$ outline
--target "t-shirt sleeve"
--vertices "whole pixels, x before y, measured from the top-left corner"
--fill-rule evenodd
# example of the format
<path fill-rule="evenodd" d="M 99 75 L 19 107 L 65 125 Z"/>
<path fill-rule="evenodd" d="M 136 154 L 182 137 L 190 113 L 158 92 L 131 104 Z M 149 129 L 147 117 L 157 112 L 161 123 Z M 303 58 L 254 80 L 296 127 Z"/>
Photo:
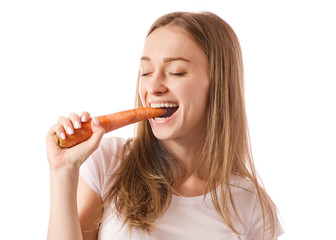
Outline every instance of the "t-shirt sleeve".
<path fill-rule="evenodd" d="M 114 138 L 107 138 L 102 140 L 98 148 L 82 165 L 80 169 L 80 175 L 92 190 L 98 195 L 102 197 L 108 192 L 111 187 L 113 183 L 113 177 L 117 170 L 120 164 L 122 157 L 123 151 L 123 147 L 126 142 L 125 139 L 113 137 Z"/>
<path fill-rule="evenodd" d="M 257 196 L 255 194 L 255 200 L 254 207 L 252 213 L 251 220 L 249 225 L 249 229 L 247 237 L 248 240 L 258 240 L 262 239 L 263 233 L 263 219 L 260 201 L 259 200 Z M 267 216 L 265 216 L 265 240 L 271 240 L 275 239 L 284 233 L 280 222 L 278 218 L 277 212 L 274 208 L 273 212 L 274 214 L 274 237 L 273 234 L 273 230 Z"/>

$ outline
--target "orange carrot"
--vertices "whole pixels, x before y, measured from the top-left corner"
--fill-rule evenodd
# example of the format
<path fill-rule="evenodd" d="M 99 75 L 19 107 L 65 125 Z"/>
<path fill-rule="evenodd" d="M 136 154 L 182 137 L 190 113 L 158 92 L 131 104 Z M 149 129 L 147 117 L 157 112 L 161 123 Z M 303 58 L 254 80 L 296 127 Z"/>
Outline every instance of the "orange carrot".
<path fill-rule="evenodd" d="M 100 126 L 101 126 L 105 129 L 105 133 L 109 132 L 127 125 L 141 121 L 147 119 L 162 116 L 168 111 L 164 108 L 159 108 L 143 107 L 145 108 L 140 108 L 128 110 L 107 115 L 97 117 Z M 90 138 L 93 133 L 91 127 L 91 123 L 92 119 L 90 118 L 87 122 L 83 123 L 81 129 L 75 129 L 75 133 L 71 135 L 67 135 L 65 140 L 55 135 L 55 140 L 58 145 L 62 147 L 71 147 L 86 140 Z"/>

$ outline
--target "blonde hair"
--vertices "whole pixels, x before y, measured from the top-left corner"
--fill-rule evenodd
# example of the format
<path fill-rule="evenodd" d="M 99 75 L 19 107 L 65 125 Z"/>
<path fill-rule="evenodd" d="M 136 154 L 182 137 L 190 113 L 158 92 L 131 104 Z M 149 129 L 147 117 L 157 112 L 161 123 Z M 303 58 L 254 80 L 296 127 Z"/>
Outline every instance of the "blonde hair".
<path fill-rule="evenodd" d="M 199 45 L 208 58 L 210 83 L 207 113 L 207 119 L 204 146 L 202 150 L 202 157 L 197 166 L 197 171 L 206 184 L 206 192 L 210 192 L 214 206 L 224 221 L 235 233 L 240 234 L 234 225 L 233 217 L 240 219 L 235 206 L 230 188 L 225 186 L 229 185 L 233 175 L 237 175 L 251 181 L 254 185 L 261 204 L 264 230 L 267 221 L 274 230 L 275 206 L 259 181 L 254 166 L 250 147 L 244 99 L 243 63 L 240 45 L 237 37 L 232 28 L 222 19 L 216 15 L 208 12 L 197 13 L 183 12 L 175 12 L 163 16 L 156 20 L 149 30 L 147 37 L 156 29 L 167 25 L 180 27 Z M 153 229 L 155 220 L 165 212 L 169 205 L 174 191 L 172 187 L 178 176 L 178 170 L 173 158 L 154 136 L 148 121 L 143 121 L 137 125 L 135 137 L 125 145 L 125 153 L 121 167 L 112 188 L 104 201 L 113 202 L 119 215 L 130 228 L 139 228 L 150 233 Z M 136 107 L 142 107 L 138 92 L 136 98 Z M 233 206 L 235 217 L 230 213 L 229 206 Z M 220 188 L 219 194 L 216 190 L 219 184 Z"/>

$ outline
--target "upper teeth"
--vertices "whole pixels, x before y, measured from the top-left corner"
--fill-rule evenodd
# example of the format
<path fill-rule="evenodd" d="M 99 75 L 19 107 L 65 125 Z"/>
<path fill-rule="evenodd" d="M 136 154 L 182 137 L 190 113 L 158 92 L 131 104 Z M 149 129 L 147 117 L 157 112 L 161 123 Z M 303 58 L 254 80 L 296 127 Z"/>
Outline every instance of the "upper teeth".
<path fill-rule="evenodd" d="M 155 104 L 157 103 L 153 103 L 152 102 L 151 107 L 155 108 L 170 107 L 178 107 L 178 105 L 174 103 L 159 103 Z"/>

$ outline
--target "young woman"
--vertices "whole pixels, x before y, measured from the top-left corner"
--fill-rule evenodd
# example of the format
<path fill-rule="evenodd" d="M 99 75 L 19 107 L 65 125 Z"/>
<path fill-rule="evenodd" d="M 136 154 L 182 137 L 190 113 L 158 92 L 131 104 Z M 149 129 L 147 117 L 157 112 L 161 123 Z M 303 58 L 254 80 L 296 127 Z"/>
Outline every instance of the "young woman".
<path fill-rule="evenodd" d="M 243 66 L 240 45 L 232 28 L 218 16 L 208 12 L 202 13 L 177 12 L 162 16 L 153 24 L 148 33 L 141 58 L 136 106 L 169 107 L 169 117 L 152 119 L 138 123 L 134 138 L 130 140 L 118 138 L 107 138 L 101 141 L 104 131 L 97 120 L 93 121 L 93 136 L 87 141 L 68 149 L 62 149 L 54 141 L 55 134 L 63 138 L 70 134 L 91 116 L 85 112 L 80 115 L 70 114 L 68 118 L 62 117 L 49 131 L 47 137 L 47 152 L 50 168 L 51 196 L 51 204 L 48 239 L 207 239 L 276 239 L 283 232 L 277 217 L 276 207 L 259 182 L 253 164 L 250 149 L 244 101 L 243 80 Z"/>

